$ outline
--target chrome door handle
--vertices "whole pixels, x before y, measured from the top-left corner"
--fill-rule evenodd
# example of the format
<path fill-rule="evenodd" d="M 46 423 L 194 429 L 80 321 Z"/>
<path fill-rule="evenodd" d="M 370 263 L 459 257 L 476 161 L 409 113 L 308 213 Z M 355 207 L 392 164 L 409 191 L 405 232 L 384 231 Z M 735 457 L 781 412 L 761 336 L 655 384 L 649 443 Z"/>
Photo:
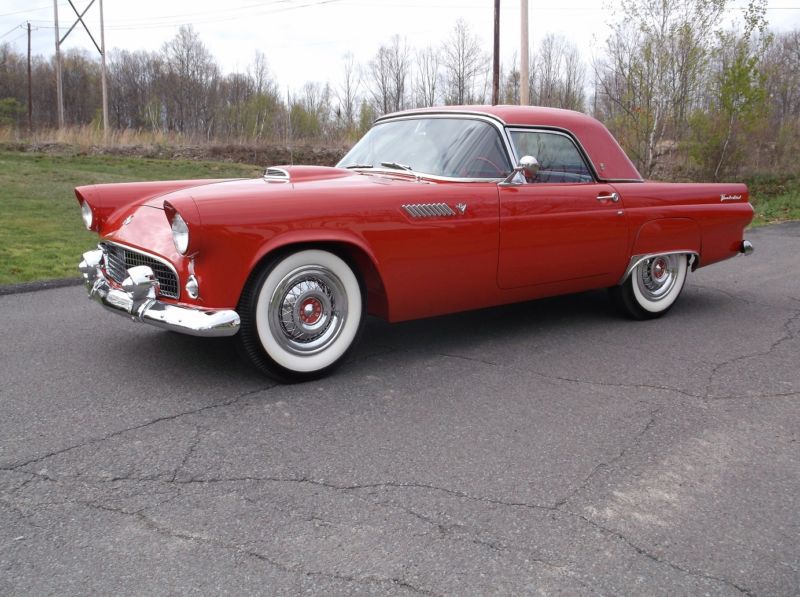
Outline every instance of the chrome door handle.
<path fill-rule="evenodd" d="M 610 201 L 615 203 L 619 201 L 619 195 L 615 192 L 610 193 L 601 193 L 595 198 L 599 201 Z"/>

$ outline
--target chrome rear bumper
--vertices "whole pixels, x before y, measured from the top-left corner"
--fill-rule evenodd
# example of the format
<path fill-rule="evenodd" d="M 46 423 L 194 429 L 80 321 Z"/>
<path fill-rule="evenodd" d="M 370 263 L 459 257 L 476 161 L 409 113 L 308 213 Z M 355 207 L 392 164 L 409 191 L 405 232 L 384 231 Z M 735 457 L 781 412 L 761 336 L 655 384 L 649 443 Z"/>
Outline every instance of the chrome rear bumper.
<path fill-rule="evenodd" d="M 160 328 L 195 336 L 208 337 L 222 337 L 236 335 L 240 326 L 240 318 L 234 310 L 207 310 L 170 304 L 157 300 L 158 282 L 149 266 L 138 266 L 127 269 L 128 276 L 119 289 L 111 284 L 102 270 L 103 260 L 103 253 L 100 249 L 84 253 L 79 269 L 83 275 L 89 297 L 111 311 Z"/>

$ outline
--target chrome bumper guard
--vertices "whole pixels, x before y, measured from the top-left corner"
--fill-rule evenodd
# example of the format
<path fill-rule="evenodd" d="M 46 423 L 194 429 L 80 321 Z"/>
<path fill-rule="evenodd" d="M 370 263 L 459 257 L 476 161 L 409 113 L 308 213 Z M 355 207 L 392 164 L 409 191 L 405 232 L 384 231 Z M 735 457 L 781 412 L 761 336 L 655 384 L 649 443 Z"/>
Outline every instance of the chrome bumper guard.
<path fill-rule="evenodd" d="M 158 282 L 150 266 L 138 266 L 127 269 L 128 277 L 123 281 L 121 289 L 112 286 L 102 270 L 103 258 L 102 249 L 85 252 L 78 268 L 83 275 L 89 297 L 113 312 L 130 317 L 134 321 L 142 322 L 164 329 L 195 336 L 206 337 L 222 337 L 236 335 L 240 326 L 240 317 L 234 310 L 206 310 L 170 304 L 157 300 Z"/>

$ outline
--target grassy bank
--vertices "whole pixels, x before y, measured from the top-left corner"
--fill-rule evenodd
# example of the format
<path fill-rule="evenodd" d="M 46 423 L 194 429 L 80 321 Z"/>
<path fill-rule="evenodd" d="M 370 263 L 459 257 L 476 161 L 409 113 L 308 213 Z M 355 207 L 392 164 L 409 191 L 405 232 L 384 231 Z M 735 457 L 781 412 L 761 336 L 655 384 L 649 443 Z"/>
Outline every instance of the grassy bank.
<path fill-rule="evenodd" d="M 780 175 L 760 175 L 749 177 L 745 179 L 749 189 L 752 203 L 756 213 L 752 224 L 756 226 L 790 220 L 800 220 L 800 173 Z"/>
<path fill-rule="evenodd" d="M 133 158 L 114 156 L 53 155 L 31 153 L 0 152 L 0 286 L 36 280 L 79 276 L 76 267 L 82 253 L 96 245 L 96 235 L 85 230 L 73 191 L 75 186 L 94 183 L 198 178 L 252 177 L 263 171 L 257 167 L 225 163 Z"/>
<path fill-rule="evenodd" d="M 76 266 L 82 253 L 96 244 L 96 235 L 84 229 L 73 192 L 74 186 L 108 182 L 197 178 L 252 177 L 262 173 L 260 167 L 222 162 L 209 162 L 189 160 L 165 160 L 113 155 L 80 155 L 0 151 L 0 269 L 0 285 L 15 284 L 35 280 L 77 277 Z M 756 212 L 754 225 L 758 225 L 800 218 L 800 173 L 793 176 L 755 176 L 746 180 Z"/>

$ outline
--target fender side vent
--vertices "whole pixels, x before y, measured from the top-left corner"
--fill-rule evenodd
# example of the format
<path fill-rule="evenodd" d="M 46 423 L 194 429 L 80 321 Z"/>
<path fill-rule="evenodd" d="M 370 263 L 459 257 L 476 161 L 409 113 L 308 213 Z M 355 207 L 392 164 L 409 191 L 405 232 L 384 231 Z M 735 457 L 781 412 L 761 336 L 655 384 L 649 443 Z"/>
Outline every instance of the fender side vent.
<path fill-rule="evenodd" d="M 411 217 L 416 218 L 445 217 L 457 215 L 446 203 L 427 203 L 425 204 L 405 204 L 401 206 Z"/>

